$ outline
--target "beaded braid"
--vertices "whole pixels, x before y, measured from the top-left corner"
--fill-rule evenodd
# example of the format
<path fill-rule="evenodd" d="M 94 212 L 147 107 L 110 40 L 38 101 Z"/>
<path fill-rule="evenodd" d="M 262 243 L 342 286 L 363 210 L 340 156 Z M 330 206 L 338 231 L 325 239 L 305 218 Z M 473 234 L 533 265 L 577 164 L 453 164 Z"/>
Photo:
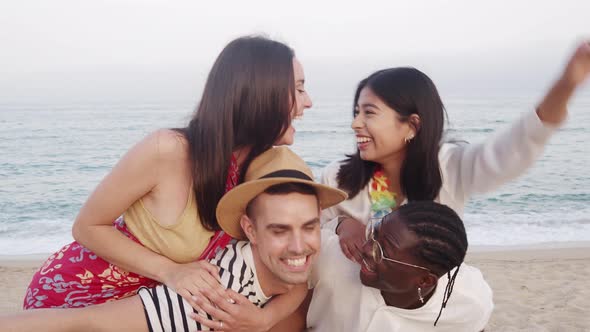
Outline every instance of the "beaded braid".
<path fill-rule="evenodd" d="M 419 242 L 414 249 L 414 253 L 440 275 L 447 274 L 448 283 L 444 293 L 440 311 L 434 323 L 436 325 L 451 295 L 459 268 L 465 257 L 468 245 L 465 229 L 462 221 L 455 211 L 447 206 L 430 201 L 414 201 L 400 207 L 397 211 L 398 215 L 407 228 L 418 236 Z M 452 276 L 450 270 L 457 267 Z"/>

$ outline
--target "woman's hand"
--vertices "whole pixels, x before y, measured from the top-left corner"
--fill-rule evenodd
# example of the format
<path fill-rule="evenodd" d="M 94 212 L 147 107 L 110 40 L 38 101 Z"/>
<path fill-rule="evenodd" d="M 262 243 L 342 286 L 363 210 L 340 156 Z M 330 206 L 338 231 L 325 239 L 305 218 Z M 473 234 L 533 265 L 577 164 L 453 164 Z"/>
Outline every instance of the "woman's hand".
<path fill-rule="evenodd" d="M 360 222 L 348 216 L 343 216 L 343 218 L 336 230 L 339 237 L 339 241 L 342 251 L 347 258 L 361 265 L 362 259 L 360 252 L 365 240 L 365 230 L 366 226 Z"/>
<path fill-rule="evenodd" d="M 569 84 L 575 87 L 579 86 L 589 76 L 590 72 L 590 41 L 586 41 L 579 46 L 570 59 L 563 73 L 562 79 Z"/>
<path fill-rule="evenodd" d="M 264 314 L 262 309 L 254 305 L 247 298 L 228 288 L 223 296 L 209 289 L 201 289 L 201 296 L 194 296 L 188 301 L 197 311 L 209 314 L 214 319 L 209 319 L 198 314 L 194 313 L 189 316 L 202 325 L 217 331 L 267 331 L 271 328 L 270 323 L 270 317 Z M 206 297 L 208 300 L 201 298 Z"/>
<path fill-rule="evenodd" d="M 590 75 L 590 42 L 586 41 L 578 47 L 568 62 L 560 79 L 556 81 L 547 93 L 537 108 L 537 113 L 540 119 L 545 123 L 556 125 L 560 124 L 567 118 L 567 105 L 571 97 L 575 91 Z"/>
<path fill-rule="evenodd" d="M 186 300 L 190 301 L 193 295 L 201 294 L 205 290 L 207 290 L 226 297 L 225 292 L 225 288 L 220 282 L 219 272 L 218 267 L 206 261 L 198 261 L 196 262 L 181 264 L 176 264 L 167 268 L 162 282 L 172 289 Z"/>

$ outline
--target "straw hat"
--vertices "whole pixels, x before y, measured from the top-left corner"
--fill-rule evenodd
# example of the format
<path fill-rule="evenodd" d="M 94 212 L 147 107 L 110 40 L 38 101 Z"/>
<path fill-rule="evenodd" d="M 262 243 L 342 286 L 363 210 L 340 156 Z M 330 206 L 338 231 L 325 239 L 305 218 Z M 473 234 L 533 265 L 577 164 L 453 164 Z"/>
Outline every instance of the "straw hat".
<path fill-rule="evenodd" d="M 288 148 L 283 146 L 270 149 L 260 155 L 252 161 L 245 175 L 245 182 L 235 187 L 224 195 L 219 202 L 216 211 L 217 220 L 222 229 L 234 238 L 245 239 L 240 223 L 240 218 L 245 212 L 246 207 L 250 201 L 263 192 L 270 186 L 283 183 L 303 183 L 312 186 L 317 192 L 321 210 L 339 203 L 347 198 L 347 194 L 341 190 L 313 182 L 313 173 L 302 159 Z"/>

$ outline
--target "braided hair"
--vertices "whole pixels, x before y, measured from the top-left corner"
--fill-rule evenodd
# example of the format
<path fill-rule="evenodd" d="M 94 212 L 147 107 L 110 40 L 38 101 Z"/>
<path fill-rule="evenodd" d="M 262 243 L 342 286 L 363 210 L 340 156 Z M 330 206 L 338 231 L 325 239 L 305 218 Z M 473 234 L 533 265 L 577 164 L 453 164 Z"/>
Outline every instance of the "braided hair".
<path fill-rule="evenodd" d="M 447 206 L 430 201 L 413 201 L 397 209 L 398 216 L 408 229 L 416 234 L 419 240 L 418 244 L 413 249 L 414 255 L 426 263 L 428 267 L 440 277 L 446 273 L 448 281 L 443 297 L 441 308 L 434 324 L 436 325 L 451 295 L 457 274 L 460 266 L 464 260 L 468 246 L 466 232 L 462 221 L 455 211 Z M 457 266 L 452 275 L 450 271 Z"/>

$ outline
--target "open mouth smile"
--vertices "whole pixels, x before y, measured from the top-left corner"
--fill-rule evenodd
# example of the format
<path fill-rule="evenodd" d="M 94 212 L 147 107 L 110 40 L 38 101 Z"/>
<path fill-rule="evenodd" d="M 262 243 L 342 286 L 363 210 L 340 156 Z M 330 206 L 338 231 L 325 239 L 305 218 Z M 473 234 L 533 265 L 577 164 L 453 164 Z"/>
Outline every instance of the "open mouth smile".
<path fill-rule="evenodd" d="M 289 270 L 297 272 L 298 271 L 303 271 L 307 270 L 308 267 L 310 262 L 310 256 L 312 255 L 308 255 L 304 256 L 286 258 L 282 258 L 281 261 Z"/>
<path fill-rule="evenodd" d="M 357 135 L 356 138 L 357 145 L 360 150 L 366 149 L 369 144 L 373 141 L 371 137 L 365 136 L 361 136 Z"/>

